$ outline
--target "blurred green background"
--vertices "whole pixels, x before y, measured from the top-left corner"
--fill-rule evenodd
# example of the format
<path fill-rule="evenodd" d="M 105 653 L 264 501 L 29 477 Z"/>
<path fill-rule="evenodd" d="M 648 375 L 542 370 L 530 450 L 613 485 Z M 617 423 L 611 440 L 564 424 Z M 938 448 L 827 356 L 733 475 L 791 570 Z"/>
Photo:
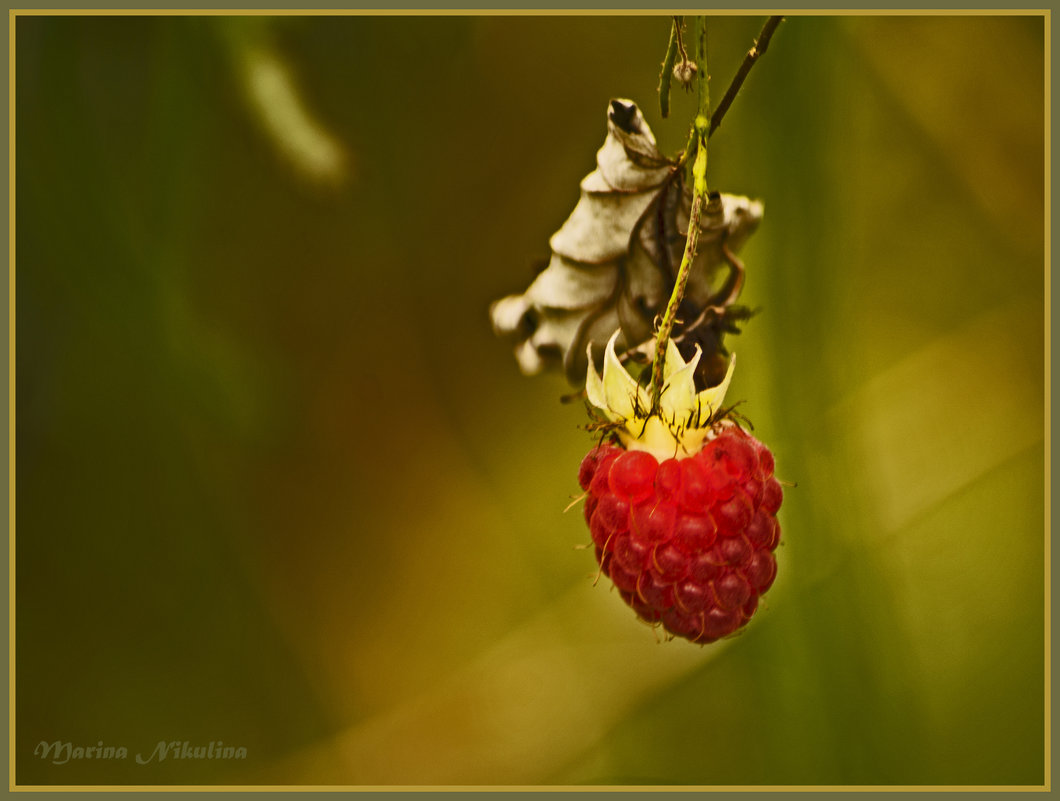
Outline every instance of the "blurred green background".
<path fill-rule="evenodd" d="M 743 253 L 749 273 L 743 301 L 763 310 L 730 345 L 741 357 L 731 390 L 788 479 L 777 583 L 743 635 L 706 648 L 657 640 L 595 573 L 580 511 L 564 514 L 589 437 L 560 377 L 524 378 L 487 321 L 490 300 L 525 289 L 602 145 L 609 98 L 638 100 L 666 152 L 682 147 L 695 100 L 677 90 L 670 120 L 660 120 L 655 86 L 670 24 L 665 16 L 261 17 L 18 17 L 16 22 L 17 608 L 16 780 L 20 784 L 106 783 L 449 784 L 1042 784 L 1045 770 L 1044 29 L 1042 16 L 797 16 L 786 19 L 711 143 L 710 186 L 763 199 L 766 219 Z M 733 16 L 709 20 L 712 88 L 719 98 L 765 18 Z M 134 763 L 162 739 L 246 746 L 248 759 Z M 40 740 L 127 746 L 130 758 L 53 764 L 32 754 Z"/>

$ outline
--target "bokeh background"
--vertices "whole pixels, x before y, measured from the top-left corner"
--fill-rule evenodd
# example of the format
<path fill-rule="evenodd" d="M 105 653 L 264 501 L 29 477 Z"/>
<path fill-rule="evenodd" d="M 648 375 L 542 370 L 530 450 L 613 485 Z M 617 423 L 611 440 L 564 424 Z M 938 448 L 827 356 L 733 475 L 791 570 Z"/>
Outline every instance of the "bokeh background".
<path fill-rule="evenodd" d="M 637 99 L 666 152 L 682 147 L 694 101 L 677 90 L 670 120 L 660 119 L 655 89 L 669 18 L 597 15 L 388 17 L 17 17 L 16 26 L 17 577 L 16 779 L 19 784 L 997 784 L 1042 784 L 1045 770 L 1045 509 L 1044 24 L 1042 16 L 794 16 L 786 19 L 711 143 L 709 185 L 765 201 L 765 222 L 743 252 L 749 273 L 743 301 L 762 310 L 730 344 L 740 358 L 732 389 L 788 481 L 778 582 L 743 635 L 706 648 L 658 640 L 595 575 L 580 511 L 564 514 L 589 437 L 560 377 L 524 378 L 487 321 L 490 300 L 525 288 L 593 166 L 611 96 Z M 709 21 L 712 90 L 719 98 L 765 18 L 724 16 Z M 134 763 L 163 739 L 246 747 L 247 759 Z M 130 758 L 52 764 L 32 755 L 40 740 L 127 746 Z"/>

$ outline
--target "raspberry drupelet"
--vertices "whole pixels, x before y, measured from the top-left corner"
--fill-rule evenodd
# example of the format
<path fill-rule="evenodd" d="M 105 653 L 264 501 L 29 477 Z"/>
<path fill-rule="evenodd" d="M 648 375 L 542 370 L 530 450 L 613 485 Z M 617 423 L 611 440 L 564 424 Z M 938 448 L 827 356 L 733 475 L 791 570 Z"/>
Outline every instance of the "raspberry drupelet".
<path fill-rule="evenodd" d="M 580 466 L 579 483 L 586 492 L 585 510 L 599 566 L 640 618 L 696 643 L 707 644 L 741 629 L 755 613 L 760 596 L 773 584 L 777 568 L 773 552 L 779 543 L 780 529 L 776 516 L 784 494 L 774 474 L 774 458 L 766 446 L 732 422 L 714 419 L 731 377 L 732 367 L 721 385 L 696 394 L 690 382 L 699 354 L 686 364 L 671 342 L 664 371 L 665 384 L 655 410 L 647 413 L 647 397 L 614 355 L 613 337 L 606 350 L 603 380 L 589 361 L 588 400 L 609 418 L 617 443 L 603 442 L 589 452 Z"/>

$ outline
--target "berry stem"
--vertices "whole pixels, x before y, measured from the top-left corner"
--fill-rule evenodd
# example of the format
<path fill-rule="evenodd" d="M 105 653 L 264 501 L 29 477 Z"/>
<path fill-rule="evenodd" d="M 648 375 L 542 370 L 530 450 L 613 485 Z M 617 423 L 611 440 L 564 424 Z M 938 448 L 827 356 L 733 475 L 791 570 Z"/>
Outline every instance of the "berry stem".
<path fill-rule="evenodd" d="M 697 77 L 699 81 L 698 110 L 689 144 L 685 151 L 686 158 L 695 147 L 695 157 L 692 168 L 693 186 L 693 195 L 685 247 L 673 290 L 658 329 L 652 372 L 652 409 L 657 410 L 663 387 L 663 369 L 668 344 L 679 307 L 683 299 L 690 271 L 697 249 L 703 205 L 707 201 L 708 191 L 706 179 L 707 157 L 707 144 L 710 119 L 709 77 L 707 71 L 706 17 L 695 17 Z"/>
<path fill-rule="evenodd" d="M 706 195 L 705 169 L 706 165 L 706 147 L 701 145 L 698 150 L 693 168 L 694 186 L 686 243 L 674 288 L 668 303 L 657 333 L 652 375 L 652 408 L 657 409 L 663 386 L 663 369 L 667 347 L 679 307 L 683 298 L 692 263 L 694 260 L 698 243 L 702 210 Z M 701 186 L 703 192 L 698 191 Z"/>

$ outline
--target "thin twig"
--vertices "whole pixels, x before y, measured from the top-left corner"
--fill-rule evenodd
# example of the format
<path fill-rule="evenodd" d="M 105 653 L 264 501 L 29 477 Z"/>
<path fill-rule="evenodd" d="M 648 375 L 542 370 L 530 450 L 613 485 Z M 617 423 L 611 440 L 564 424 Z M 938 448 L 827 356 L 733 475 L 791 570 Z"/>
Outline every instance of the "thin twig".
<path fill-rule="evenodd" d="M 681 60 L 673 68 L 674 77 L 681 83 L 686 92 L 690 91 L 693 79 L 697 73 L 697 64 L 689 58 L 683 39 L 683 17 L 674 16 L 677 38 L 677 47 Z"/>
<path fill-rule="evenodd" d="M 771 38 L 776 29 L 782 20 L 784 16 L 771 16 L 765 23 L 757 40 L 749 51 L 718 106 L 712 115 L 708 137 L 719 127 L 724 116 L 743 84 L 747 76 L 757 59 L 766 52 Z"/>
<path fill-rule="evenodd" d="M 682 35 L 683 21 L 683 17 L 674 15 L 674 29 L 676 33 L 678 50 L 683 61 L 688 61 L 687 51 L 684 44 Z"/>
<path fill-rule="evenodd" d="M 675 16 L 672 23 L 670 37 L 660 76 L 658 91 L 659 93 L 661 114 L 663 118 L 668 117 L 669 111 L 670 89 L 674 63 L 676 59 L 680 37 L 680 18 Z"/>

